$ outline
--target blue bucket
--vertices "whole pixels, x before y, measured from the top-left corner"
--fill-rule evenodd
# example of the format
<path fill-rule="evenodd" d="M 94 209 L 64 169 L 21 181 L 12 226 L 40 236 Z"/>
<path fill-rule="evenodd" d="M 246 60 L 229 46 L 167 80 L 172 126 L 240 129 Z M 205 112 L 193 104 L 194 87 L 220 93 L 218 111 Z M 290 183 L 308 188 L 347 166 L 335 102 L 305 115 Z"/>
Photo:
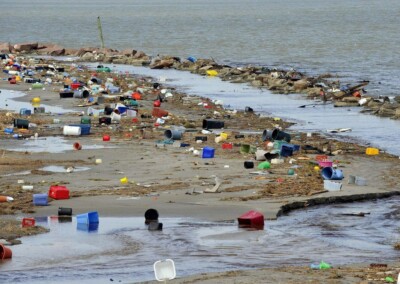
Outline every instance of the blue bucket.
<path fill-rule="evenodd" d="M 197 61 L 196 57 L 192 56 L 191 56 L 187 58 L 187 60 L 193 63 Z"/>
<path fill-rule="evenodd" d="M 295 151 L 295 145 L 289 144 L 284 144 L 281 146 L 280 155 L 281 157 L 285 157 L 292 156 L 294 151 Z"/>
<path fill-rule="evenodd" d="M 99 216 L 97 211 L 94 211 L 86 213 L 77 215 L 76 216 L 78 225 L 79 224 L 84 224 L 99 223 Z"/>
<path fill-rule="evenodd" d="M 91 232 L 93 231 L 97 231 L 99 226 L 99 223 L 92 223 L 86 224 L 82 223 L 78 223 L 77 225 L 77 229 L 81 231 Z"/>
<path fill-rule="evenodd" d="M 36 206 L 47 206 L 48 204 L 48 195 L 46 194 L 33 194 L 33 205 Z"/>
<path fill-rule="evenodd" d="M 120 114 L 122 114 L 126 112 L 128 108 L 129 107 L 123 106 L 118 106 L 118 110 Z"/>
<path fill-rule="evenodd" d="M 202 158 L 214 158 L 215 149 L 211 147 L 204 147 L 202 153 Z"/>
<path fill-rule="evenodd" d="M 333 167 L 324 167 L 321 172 L 322 177 L 326 180 L 341 180 L 344 178 L 343 173 L 341 170 L 332 168 Z"/>

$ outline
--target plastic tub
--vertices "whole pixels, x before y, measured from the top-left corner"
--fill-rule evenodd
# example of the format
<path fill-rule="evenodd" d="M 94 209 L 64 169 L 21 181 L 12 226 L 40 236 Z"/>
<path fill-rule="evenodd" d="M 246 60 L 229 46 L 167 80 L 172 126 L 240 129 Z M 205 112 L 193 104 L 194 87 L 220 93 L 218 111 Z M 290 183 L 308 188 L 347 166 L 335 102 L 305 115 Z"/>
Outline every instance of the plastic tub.
<path fill-rule="evenodd" d="M 341 190 L 342 184 L 341 182 L 336 182 L 329 180 L 324 180 L 324 189 L 330 191 L 337 191 Z"/>
<path fill-rule="evenodd" d="M 77 215 L 76 214 L 77 223 L 80 224 L 84 224 L 99 223 L 99 216 L 97 211 L 92 211 L 90 212 L 81 214 Z"/>
<path fill-rule="evenodd" d="M 81 127 L 77 126 L 64 126 L 63 131 L 63 135 L 68 136 L 80 136 L 81 134 Z"/>

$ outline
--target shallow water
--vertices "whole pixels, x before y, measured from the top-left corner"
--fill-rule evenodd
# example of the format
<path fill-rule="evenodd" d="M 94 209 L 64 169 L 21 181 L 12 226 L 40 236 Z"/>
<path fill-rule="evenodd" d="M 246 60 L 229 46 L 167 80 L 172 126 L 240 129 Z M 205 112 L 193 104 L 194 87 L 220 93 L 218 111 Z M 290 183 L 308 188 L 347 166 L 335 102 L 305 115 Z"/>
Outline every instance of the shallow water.
<path fill-rule="evenodd" d="M 26 95 L 26 93 L 18 91 L 8 90 L 4 89 L 0 89 L 0 109 L 5 110 L 11 111 L 19 113 L 20 109 L 24 108 L 30 110 L 33 115 L 34 111 L 34 107 L 31 103 L 27 102 L 16 101 L 15 98 L 21 97 Z M 60 106 L 51 106 L 43 104 L 40 104 L 40 107 L 44 107 L 46 113 L 60 114 L 70 112 L 74 112 L 71 110 L 65 109 Z"/>
<path fill-rule="evenodd" d="M 67 172 L 67 168 L 63 166 L 50 165 L 39 169 L 39 170 L 53 172 L 59 173 L 62 172 Z M 73 170 L 75 172 L 86 171 L 91 169 L 88 167 L 74 167 Z"/>
<path fill-rule="evenodd" d="M 28 151 L 29 152 L 40 152 L 57 153 L 61 153 L 65 152 L 69 150 L 74 150 L 73 145 L 79 138 L 75 140 L 67 140 L 63 137 L 53 136 L 55 137 L 41 137 L 37 139 L 14 139 L 2 140 L 2 149 L 15 151 L 22 152 Z M 108 148 L 112 148 L 114 146 L 94 144 L 90 144 L 83 144 L 81 151 L 87 150 Z"/>
<path fill-rule="evenodd" d="M 239 269 L 251 269 L 261 267 L 278 267 L 286 265 L 309 265 L 323 260 L 335 266 L 341 264 L 382 262 L 382 256 L 385 262 L 398 260 L 398 252 L 393 249 L 393 245 L 400 237 L 398 222 L 400 216 L 399 197 L 369 202 L 317 207 L 296 211 L 275 221 L 267 221 L 264 230 L 255 231 L 239 228 L 235 221 L 219 222 L 209 222 L 200 220 L 181 218 L 159 218 L 165 229 L 161 232 L 147 231 L 142 218 L 112 218 L 100 217 L 99 227 L 91 231 L 78 229 L 75 216 L 70 220 L 59 221 L 57 216 L 51 217 L 37 218 L 37 223 L 51 229 L 49 234 L 22 238 L 22 245 L 13 246 L 13 259 L 0 264 L 1 269 L 0 282 L 15 283 L 85 283 L 109 283 L 111 278 L 122 283 L 137 282 L 154 279 L 153 264 L 157 260 L 169 258 L 174 260 L 178 277 L 198 273 Z M 367 212 L 366 217 L 346 216 L 341 214 Z"/>
<path fill-rule="evenodd" d="M 309 106 L 313 101 L 305 100 L 299 95 L 283 95 L 273 94 L 267 90 L 262 90 L 243 84 L 233 84 L 215 77 L 204 77 L 186 72 L 174 70 L 156 70 L 143 67 L 135 67 L 123 65 L 106 65 L 116 72 L 128 72 L 153 77 L 167 81 L 161 85 L 175 86 L 191 95 L 195 95 L 207 97 L 214 99 L 222 99 L 226 106 L 243 110 L 247 106 L 251 106 L 254 110 L 263 114 L 267 114 L 286 119 L 297 123 L 290 129 L 306 132 L 327 132 L 327 130 L 341 128 L 352 128 L 351 132 L 342 133 L 328 136 L 346 139 L 354 139 L 366 145 L 370 145 L 381 148 L 395 155 L 400 155 L 400 136 L 398 135 L 400 127 L 400 120 L 394 120 L 360 113 L 361 108 L 356 107 L 350 108 L 334 108 L 332 104 Z M 228 128 L 230 120 L 225 120 Z M 88 64 L 94 68 L 97 64 Z M 298 106 L 307 105 L 304 109 Z"/>

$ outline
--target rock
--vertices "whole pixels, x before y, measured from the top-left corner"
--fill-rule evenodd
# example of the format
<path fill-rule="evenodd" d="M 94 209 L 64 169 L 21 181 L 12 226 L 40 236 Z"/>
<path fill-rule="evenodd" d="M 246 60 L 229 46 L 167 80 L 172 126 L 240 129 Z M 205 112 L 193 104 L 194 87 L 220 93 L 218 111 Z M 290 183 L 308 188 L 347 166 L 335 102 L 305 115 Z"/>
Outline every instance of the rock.
<path fill-rule="evenodd" d="M 341 100 L 344 102 L 357 102 L 358 104 L 359 98 L 351 96 L 347 97 L 345 97 Z"/>
<path fill-rule="evenodd" d="M 112 62 L 115 64 L 124 64 L 128 63 L 128 58 L 126 57 L 117 57 L 119 58 L 114 58 Z"/>
<path fill-rule="evenodd" d="M 97 48 L 91 47 L 82 47 L 84 48 L 80 48 L 75 55 L 75 56 L 79 56 L 80 57 L 86 54 L 87 53 L 94 53 L 92 52 L 98 50 Z"/>
<path fill-rule="evenodd" d="M 396 112 L 396 107 L 388 103 L 384 103 L 381 107 L 378 112 L 378 115 L 384 117 L 390 117 L 395 116 Z"/>
<path fill-rule="evenodd" d="M 82 60 L 88 60 L 88 61 L 94 58 L 94 54 L 91 52 L 87 52 L 85 53 L 81 56 Z"/>
<path fill-rule="evenodd" d="M 253 80 L 251 83 L 251 85 L 255 87 L 259 87 L 263 86 L 263 82 L 259 80 Z"/>
<path fill-rule="evenodd" d="M 64 54 L 65 55 L 71 56 L 75 56 L 78 52 L 78 51 L 77 49 L 67 48 L 66 47 Z"/>
<path fill-rule="evenodd" d="M 50 45 L 43 46 L 39 46 L 38 49 L 38 54 L 42 54 L 56 56 L 60 56 L 65 54 L 65 49 L 62 47 L 58 45 L 54 44 L 48 44 Z"/>
<path fill-rule="evenodd" d="M 9 42 L 7 43 L 0 43 L 0 53 L 10 53 L 12 48 L 10 43 Z"/>
<path fill-rule="evenodd" d="M 147 55 L 142 51 L 138 51 L 133 55 L 134 56 L 132 57 L 137 59 L 145 57 Z"/>
<path fill-rule="evenodd" d="M 334 107 L 352 107 L 359 106 L 358 102 L 350 102 L 342 101 L 338 101 L 334 103 Z"/>
<path fill-rule="evenodd" d="M 316 97 L 320 95 L 320 88 L 318 87 L 313 87 L 311 88 L 307 88 L 306 91 L 308 96 L 311 97 Z"/>
<path fill-rule="evenodd" d="M 294 82 L 293 87 L 294 85 L 294 90 L 299 91 L 300 91 L 304 90 L 308 88 L 310 83 L 309 83 L 307 79 L 301 79 L 299 80 Z"/>
<path fill-rule="evenodd" d="M 26 42 L 28 43 L 23 43 L 15 44 L 14 46 L 14 50 L 18 52 L 23 52 L 21 51 L 30 52 L 37 49 L 38 47 L 38 42 Z"/>
<path fill-rule="evenodd" d="M 131 49 L 126 49 L 122 51 L 121 51 L 120 55 L 121 53 L 122 55 L 130 57 L 135 55 L 137 52 L 137 50 Z"/>
<path fill-rule="evenodd" d="M 153 64 L 155 65 L 150 65 L 150 68 L 153 69 L 160 69 L 169 68 L 174 64 L 174 60 L 170 59 L 166 59 L 168 60 L 161 60 L 157 62 L 157 61 Z"/>

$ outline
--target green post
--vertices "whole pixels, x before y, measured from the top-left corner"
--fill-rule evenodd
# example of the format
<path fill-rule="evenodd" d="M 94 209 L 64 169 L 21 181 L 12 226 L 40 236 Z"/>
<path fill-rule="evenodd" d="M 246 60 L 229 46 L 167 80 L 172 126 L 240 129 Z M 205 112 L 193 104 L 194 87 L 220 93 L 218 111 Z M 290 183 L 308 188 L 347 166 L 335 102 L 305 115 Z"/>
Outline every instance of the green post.
<path fill-rule="evenodd" d="M 98 16 L 98 26 L 99 32 L 101 43 L 101 47 L 104 48 L 104 40 L 103 36 L 101 23 L 100 16 Z"/>

